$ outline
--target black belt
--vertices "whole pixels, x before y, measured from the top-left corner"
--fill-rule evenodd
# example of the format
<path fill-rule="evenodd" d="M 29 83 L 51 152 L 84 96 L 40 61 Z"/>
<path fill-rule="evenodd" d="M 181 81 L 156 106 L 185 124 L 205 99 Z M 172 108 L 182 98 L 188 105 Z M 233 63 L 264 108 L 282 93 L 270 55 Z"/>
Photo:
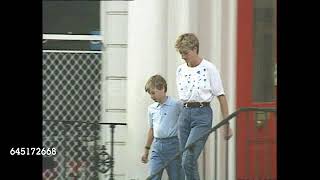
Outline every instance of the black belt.
<path fill-rule="evenodd" d="M 188 103 L 184 103 L 184 107 L 187 108 L 196 108 L 201 107 L 210 106 L 210 102 L 186 102 Z"/>

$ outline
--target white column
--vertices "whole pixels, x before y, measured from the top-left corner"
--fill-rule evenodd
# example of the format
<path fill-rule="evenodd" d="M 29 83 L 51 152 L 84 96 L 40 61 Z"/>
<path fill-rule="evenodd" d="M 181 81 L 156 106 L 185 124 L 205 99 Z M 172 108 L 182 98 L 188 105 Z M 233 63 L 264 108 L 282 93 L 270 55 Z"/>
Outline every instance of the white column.
<path fill-rule="evenodd" d="M 190 0 L 173 0 L 168 2 L 168 38 L 167 45 L 168 49 L 167 78 L 168 90 L 168 94 L 177 97 L 176 82 L 176 78 L 175 80 L 176 74 L 176 68 L 181 64 L 185 62 L 182 60 L 180 54 L 176 52 L 175 45 L 176 40 L 179 35 L 183 33 L 192 32 L 198 34 L 198 1 Z"/>
<path fill-rule="evenodd" d="M 146 178 L 148 174 L 148 165 L 141 163 L 141 156 L 143 152 L 146 140 L 146 136 L 148 127 L 147 114 L 147 107 L 152 101 L 149 96 L 144 90 L 145 84 L 149 77 L 157 73 L 165 77 L 166 77 L 167 47 L 167 0 L 136 0 L 129 2 L 128 13 L 128 63 L 127 106 L 128 138 L 128 146 L 127 150 L 128 160 L 127 179 L 133 180 L 137 179 L 141 180 Z"/>
<path fill-rule="evenodd" d="M 222 37 L 222 24 L 225 22 L 222 22 L 222 0 L 214 0 L 214 5 L 213 5 L 215 13 L 214 16 L 215 17 L 214 42 L 215 58 L 214 62 L 217 66 L 220 72 L 223 83 L 223 84 L 226 94 L 227 92 L 227 90 L 225 86 L 226 82 L 225 81 L 226 78 L 222 70 L 224 65 L 225 65 L 222 58 L 221 60 L 222 42 L 223 40 L 224 42 L 226 37 Z M 221 128 L 218 131 L 218 139 L 217 145 L 218 143 L 217 153 L 218 157 L 217 162 L 218 160 L 217 167 L 217 175 L 218 179 L 223 180 L 227 179 L 226 178 L 225 174 L 226 174 L 226 142 L 223 137 L 222 131 Z M 217 110 L 216 117 L 217 123 L 223 120 L 222 114 L 221 111 L 220 106 L 217 99 L 216 100 L 216 106 L 215 106 Z M 227 93 L 226 95 L 228 103 L 229 98 Z"/>
<path fill-rule="evenodd" d="M 228 96 L 229 113 L 236 111 L 236 68 L 237 64 L 236 57 L 236 35 L 237 25 L 236 21 L 237 17 L 237 0 L 231 0 L 229 1 L 222 1 L 222 37 L 223 39 L 221 47 L 222 47 L 221 52 L 222 66 L 222 71 L 221 71 L 223 78 L 226 93 Z M 235 180 L 236 178 L 236 125 L 236 120 L 235 118 L 230 121 L 230 125 L 233 131 L 234 136 L 229 141 L 229 155 L 228 153 L 229 159 L 228 165 L 229 175 L 229 180 Z"/>
<path fill-rule="evenodd" d="M 200 26 L 199 24 L 200 53 L 203 57 L 208 59 L 215 64 L 220 71 L 228 101 L 229 111 L 231 113 L 235 111 L 236 71 L 236 63 L 235 54 L 236 42 L 235 38 L 236 26 L 236 0 L 227 1 L 217 0 L 203 0 L 200 4 L 201 11 L 199 12 Z M 210 135 L 209 139 L 206 145 L 206 177 L 214 177 L 214 136 Z M 217 167 L 218 179 L 225 179 L 225 142 L 222 138 L 221 134 L 219 132 L 218 147 L 218 165 Z M 229 179 L 235 179 L 235 137 L 229 141 Z M 223 119 L 222 118 L 220 108 L 218 101 L 215 99 L 213 103 L 214 113 L 215 111 L 214 118 L 216 119 L 216 123 Z M 235 124 L 233 119 L 231 126 L 235 133 Z"/>
<path fill-rule="evenodd" d="M 202 0 L 204 1 L 200 1 L 199 8 L 200 6 L 201 11 L 199 11 L 199 35 L 198 37 L 200 42 L 199 51 L 199 55 L 204 58 L 212 62 L 213 58 L 214 60 L 213 45 L 214 40 L 213 38 L 214 20 L 213 21 L 214 15 L 212 1 L 210 0 Z M 208 138 L 206 145 L 203 151 L 204 151 L 204 165 L 205 169 L 204 170 L 204 180 L 211 179 L 215 177 L 214 174 L 214 145 L 214 137 L 212 133 Z"/>
<path fill-rule="evenodd" d="M 167 48 L 168 51 L 167 56 L 167 78 L 166 76 L 168 89 L 167 94 L 172 96 L 178 98 L 176 84 L 176 69 L 179 65 L 183 63 L 183 61 L 180 57 L 179 53 L 176 52 L 175 45 L 176 38 L 177 38 L 179 34 L 178 31 L 179 13 L 177 9 L 179 4 L 178 5 L 178 1 L 172 1 L 168 0 L 168 27 L 167 31 L 168 33 Z"/>
<path fill-rule="evenodd" d="M 205 58 L 207 58 L 216 65 L 220 72 L 223 82 L 228 102 L 229 112 L 231 113 L 235 111 L 236 71 L 236 63 L 235 54 L 236 42 L 235 38 L 236 26 L 236 0 L 227 1 L 219 0 L 203 0 L 200 5 L 201 11 L 199 12 L 200 26 L 199 24 L 200 54 Z M 218 135 L 218 149 L 217 177 L 222 180 L 225 179 L 225 153 L 226 149 L 225 142 L 219 130 Z M 214 154 L 214 137 L 212 133 L 209 138 L 205 148 L 206 152 L 206 178 L 214 177 Z M 235 179 L 235 135 L 229 142 L 229 169 L 229 179 Z M 221 121 L 222 119 L 219 102 L 215 99 L 213 103 L 215 124 Z M 234 119 L 231 123 L 231 126 L 235 133 Z"/>
<path fill-rule="evenodd" d="M 199 37 L 199 12 L 203 9 L 199 9 L 199 1 L 189 0 L 176 0 L 168 2 L 168 66 L 167 64 L 168 74 L 167 78 L 168 84 L 168 94 L 177 97 L 176 82 L 176 68 L 185 61 L 182 59 L 180 54 L 176 52 L 175 45 L 176 40 L 178 36 L 184 33 L 190 33 L 188 32 L 194 33 Z M 204 180 L 204 172 L 206 168 L 204 162 L 204 153 L 202 153 L 198 159 L 198 163 L 200 178 Z"/>
<path fill-rule="evenodd" d="M 223 63 L 221 57 L 221 43 L 222 39 L 221 36 L 221 0 L 202 0 L 199 5 L 200 8 L 199 13 L 199 39 L 200 43 L 199 52 L 200 56 L 208 60 L 214 64 L 221 71 L 221 67 Z M 220 174 L 223 169 L 221 169 L 220 158 L 222 154 L 220 154 L 221 150 L 218 148 L 218 159 L 214 158 L 215 153 L 214 144 L 215 144 L 214 137 L 214 132 L 209 137 L 206 144 L 204 151 L 204 156 L 205 172 L 205 179 L 211 179 L 215 177 L 215 171 L 214 162 L 218 160 L 217 169 L 217 173 Z M 222 120 L 220 106 L 216 98 L 211 104 L 212 104 L 214 123 L 213 121 L 213 126 Z M 223 149 L 221 140 L 218 140 L 218 147 Z M 221 179 L 221 176 L 217 175 L 218 179 Z M 218 132 L 219 139 L 220 137 Z"/>

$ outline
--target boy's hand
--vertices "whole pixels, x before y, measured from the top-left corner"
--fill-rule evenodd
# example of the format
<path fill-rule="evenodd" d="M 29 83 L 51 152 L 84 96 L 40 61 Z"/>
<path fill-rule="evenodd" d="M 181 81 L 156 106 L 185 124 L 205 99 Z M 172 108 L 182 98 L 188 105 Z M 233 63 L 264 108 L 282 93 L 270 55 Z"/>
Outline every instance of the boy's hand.
<path fill-rule="evenodd" d="M 147 150 L 142 156 L 141 161 L 142 159 L 142 163 L 147 163 L 148 161 L 148 154 L 149 154 Z"/>

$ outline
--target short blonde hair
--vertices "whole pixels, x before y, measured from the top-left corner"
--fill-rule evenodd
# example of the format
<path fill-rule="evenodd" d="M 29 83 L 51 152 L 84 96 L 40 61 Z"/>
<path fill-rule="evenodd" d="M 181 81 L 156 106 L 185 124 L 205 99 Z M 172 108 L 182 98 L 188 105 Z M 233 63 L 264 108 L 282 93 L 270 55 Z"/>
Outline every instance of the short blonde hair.
<path fill-rule="evenodd" d="M 165 79 L 160 75 L 155 75 L 151 77 L 150 77 L 145 86 L 145 92 L 146 92 L 150 93 L 150 89 L 153 88 L 157 88 L 158 90 L 162 90 L 164 87 L 166 93 L 167 91 L 167 84 Z"/>
<path fill-rule="evenodd" d="M 194 50 L 192 49 L 197 48 L 197 55 L 199 51 L 199 41 L 195 34 L 191 33 L 184 33 L 177 38 L 176 42 L 175 47 L 179 53 L 183 52 L 187 50 Z"/>

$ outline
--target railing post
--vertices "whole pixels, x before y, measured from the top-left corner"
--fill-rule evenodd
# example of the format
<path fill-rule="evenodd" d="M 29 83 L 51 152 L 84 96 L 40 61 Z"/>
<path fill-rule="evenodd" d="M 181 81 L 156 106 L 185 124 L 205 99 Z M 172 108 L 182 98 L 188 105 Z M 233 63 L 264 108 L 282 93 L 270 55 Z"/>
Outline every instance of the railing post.
<path fill-rule="evenodd" d="M 217 157 L 218 159 L 217 152 L 217 141 L 218 137 L 217 139 L 218 134 L 216 130 L 214 133 L 215 133 L 214 142 L 214 180 L 217 180 Z"/>
<path fill-rule="evenodd" d="M 110 170 L 109 180 L 114 180 L 114 148 L 114 136 L 116 125 L 128 125 L 125 123 L 98 123 L 101 125 L 109 125 L 111 134 L 110 145 L 110 155 L 106 152 L 104 153 L 108 155 L 108 156 L 105 163 L 107 167 L 107 170 L 106 170 L 101 173 L 106 173 Z"/>
<path fill-rule="evenodd" d="M 114 162 L 113 154 L 114 150 L 114 145 L 113 147 L 114 141 L 114 131 L 115 125 L 113 124 L 110 125 L 111 131 L 111 150 L 110 165 L 110 178 L 108 179 L 113 180 L 114 180 L 113 174 Z"/>
<path fill-rule="evenodd" d="M 229 149 L 228 151 L 229 146 L 228 148 L 229 142 L 228 144 L 229 140 L 225 140 L 226 143 L 225 162 L 226 160 L 225 165 L 225 169 L 226 167 L 225 171 L 226 175 L 225 173 L 226 178 L 224 179 L 228 180 L 228 155 Z M 227 127 L 226 126 L 227 132 L 226 132 L 228 135 L 229 131 L 228 133 L 229 129 L 229 122 L 228 121 L 226 125 Z"/>

